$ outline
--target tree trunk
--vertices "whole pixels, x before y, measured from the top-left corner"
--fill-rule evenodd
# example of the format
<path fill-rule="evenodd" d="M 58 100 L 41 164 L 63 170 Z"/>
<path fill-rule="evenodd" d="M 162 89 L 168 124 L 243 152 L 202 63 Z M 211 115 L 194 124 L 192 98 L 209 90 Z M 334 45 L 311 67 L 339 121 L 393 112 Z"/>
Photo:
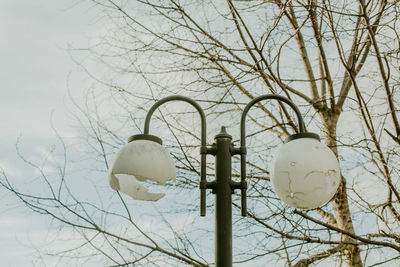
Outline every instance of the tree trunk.
<path fill-rule="evenodd" d="M 350 214 L 349 205 L 347 196 L 346 185 L 346 181 L 342 175 L 340 184 L 336 194 L 332 202 L 332 204 L 337 223 L 337 227 L 347 232 L 354 234 L 354 229 L 352 221 Z M 336 131 L 337 123 L 340 113 L 338 112 L 333 112 L 330 110 L 326 110 L 328 111 L 320 112 L 324 127 L 325 144 L 338 156 L 336 137 Z M 360 254 L 360 250 L 358 246 L 354 245 L 350 245 L 345 247 L 344 254 L 347 266 L 352 267 L 361 267 L 363 266 Z M 341 234 L 341 240 L 346 243 L 351 242 L 355 240 L 348 236 Z"/>

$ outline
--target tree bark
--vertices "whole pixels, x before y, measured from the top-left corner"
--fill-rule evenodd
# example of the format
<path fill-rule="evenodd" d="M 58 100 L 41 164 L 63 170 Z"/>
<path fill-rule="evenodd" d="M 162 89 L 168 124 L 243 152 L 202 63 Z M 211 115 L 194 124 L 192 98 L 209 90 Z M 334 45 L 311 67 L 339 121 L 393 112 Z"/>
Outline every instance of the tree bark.
<path fill-rule="evenodd" d="M 354 228 L 351 217 L 347 195 L 346 186 L 346 181 L 342 175 L 340 184 L 336 194 L 333 199 L 332 204 L 338 228 L 345 230 L 347 232 L 354 234 Z M 338 156 L 337 144 L 336 137 L 336 132 L 338 119 L 340 115 L 339 111 L 333 113 L 331 109 L 326 110 L 321 112 L 320 113 L 324 127 L 324 131 L 325 143 L 335 154 L 337 158 Z M 361 258 L 360 251 L 359 247 L 355 245 L 347 245 L 343 250 L 347 266 L 352 267 L 362 267 L 363 265 Z M 355 242 L 353 238 L 343 234 L 341 234 L 341 241 L 348 243 L 351 242 Z"/>

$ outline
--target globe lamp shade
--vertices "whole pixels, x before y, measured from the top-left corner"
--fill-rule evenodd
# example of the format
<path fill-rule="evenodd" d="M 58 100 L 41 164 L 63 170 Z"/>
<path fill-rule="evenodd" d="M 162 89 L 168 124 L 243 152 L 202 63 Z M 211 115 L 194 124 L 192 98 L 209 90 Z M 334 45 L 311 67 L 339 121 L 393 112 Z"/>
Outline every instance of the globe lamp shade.
<path fill-rule="evenodd" d="M 166 194 L 160 193 L 152 193 L 143 185 L 138 182 L 151 181 L 161 184 L 165 184 L 170 179 L 175 181 L 176 177 L 176 169 L 172 158 L 162 145 L 161 139 L 151 135 L 135 135 L 129 139 L 131 141 L 119 150 L 109 168 L 109 183 L 112 188 L 125 194 L 137 200 L 157 201 Z"/>
<path fill-rule="evenodd" d="M 318 135 L 311 133 L 301 133 L 290 136 L 287 142 L 279 148 L 272 166 L 271 175 L 272 185 L 278 197 L 291 207 L 305 209 L 314 209 L 324 205 L 332 199 L 336 192 L 340 183 L 341 176 L 338 162 L 333 152 L 326 146 L 319 141 Z"/>

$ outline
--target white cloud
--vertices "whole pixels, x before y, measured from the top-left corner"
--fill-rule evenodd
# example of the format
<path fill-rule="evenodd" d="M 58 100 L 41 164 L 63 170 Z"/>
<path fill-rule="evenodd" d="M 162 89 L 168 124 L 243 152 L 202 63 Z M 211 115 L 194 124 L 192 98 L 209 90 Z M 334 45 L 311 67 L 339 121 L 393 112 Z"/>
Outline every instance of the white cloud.
<path fill-rule="evenodd" d="M 75 1 L 63 0 L 59 1 L 43 0 L 32 1 L 26 0 L 16 1 L 0 0 L 0 30 L 2 37 L 0 44 L 0 80 L 2 81 L 0 89 L 0 120 L 2 124 L 0 135 L 0 167 L 3 168 L 11 182 L 16 183 L 22 179 L 26 181 L 32 179 L 32 171 L 17 155 L 15 146 L 20 135 L 19 148 L 22 154 L 28 158 L 40 161 L 43 154 L 37 153 L 37 149 L 47 152 L 49 144 L 57 144 L 57 140 L 50 124 L 51 114 L 54 110 L 53 120 L 57 128 L 63 129 L 68 128 L 67 112 L 63 103 L 67 93 L 67 82 L 69 82 L 72 90 L 79 90 L 87 86 L 76 65 L 72 61 L 68 53 L 64 48 L 71 43 L 77 45 L 87 45 L 88 35 L 96 35 L 102 26 L 93 22 L 97 16 L 86 1 Z M 30 242 L 43 241 L 43 234 L 48 231 L 46 220 L 39 216 L 32 216 L 15 198 L 11 197 L 2 190 L 0 194 L 2 201 L 0 205 L 0 252 L 2 266 L 32 266 L 34 261 L 33 250 L 29 248 Z M 60 130 L 61 135 L 75 136 L 75 132 Z M 50 158 L 51 163 L 57 163 L 61 160 L 57 154 Z M 45 262 L 50 266 L 56 266 L 50 262 Z"/>
<path fill-rule="evenodd" d="M 8 160 L 6 159 L 1 159 L 0 162 L 0 170 L 4 171 L 7 175 L 13 176 L 17 176 L 21 174 L 20 170 L 13 164 Z"/>

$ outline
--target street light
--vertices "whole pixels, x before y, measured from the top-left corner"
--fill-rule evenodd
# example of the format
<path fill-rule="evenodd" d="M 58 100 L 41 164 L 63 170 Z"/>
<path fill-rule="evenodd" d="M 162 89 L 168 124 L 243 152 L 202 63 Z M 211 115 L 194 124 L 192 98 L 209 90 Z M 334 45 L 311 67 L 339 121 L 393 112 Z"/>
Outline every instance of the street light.
<path fill-rule="evenodd" d="M 200 114 L 201 122 L 201 144 L 200 148 L 201 160 L 200 183 L 200 216 L 206 216 L 206 190 L 211 189 L 216 196 L 215 207 L 215 262 L 217 267 L 227 267 L 232 266 L 232 194 L 235 189 L 241 189 L 241 210 L 242 216 L 246 216 L 246 192 L 247 188 L 246 175 L 246 139 L 245 126 L 246 116 L 250 108 L 260 101 L 273 99 L 287 104 L 295 111 L 298 121 L 299 133 L 289 136 L 283 145 L 279 148 L 272 167 L 271 176 L 272 185 L 280 199 L 290 206 L 297 208 L 312 209 L 319 207 L 329 202 L 336 192 L 340 181 L 340 174 L 339 165 L 335 156 L 331 150 L 321 143 L 318 135 L 305 131 L 302 117 L 297 107 L 287 98 L 277 95 L 268 94 L 255 98 L 249 102 L 243 111 L 240 124 L 240 147 L 234 147 L 231 136 L 227 133 L 225 127 L 222 127 L 221 132 L 215 136 L 215 143 L 210 146 L 206 146 L 206 123 L 204 111 L 195 101 L 187 97 L 176 95 L 164 98 L 155 103 L 148 112 L 145 120 L 144 133 L 130 137 L 127 144 L 117 153 L 110 167 L 109 180 L 111 187 L 136 199 L 156 201 L 161 198 L 164 194 L 151 193 L 143 186 L 136 182 L 148 180 L 163 184 L 169 179 L 175 180 L 175 167 L 171 156 L 162 146 L 161 138 L 149 134 L 150 119 L 155 110 L 161 105 L 170 101 L 184 101 L 195 107 Z M 240 155 L 241 161 L 241 182 L 232 181 L 231 159 L 235 155 Z M 215 156 L 215 181 L 206 181 L 206 158 L 208 154 Z"/>

